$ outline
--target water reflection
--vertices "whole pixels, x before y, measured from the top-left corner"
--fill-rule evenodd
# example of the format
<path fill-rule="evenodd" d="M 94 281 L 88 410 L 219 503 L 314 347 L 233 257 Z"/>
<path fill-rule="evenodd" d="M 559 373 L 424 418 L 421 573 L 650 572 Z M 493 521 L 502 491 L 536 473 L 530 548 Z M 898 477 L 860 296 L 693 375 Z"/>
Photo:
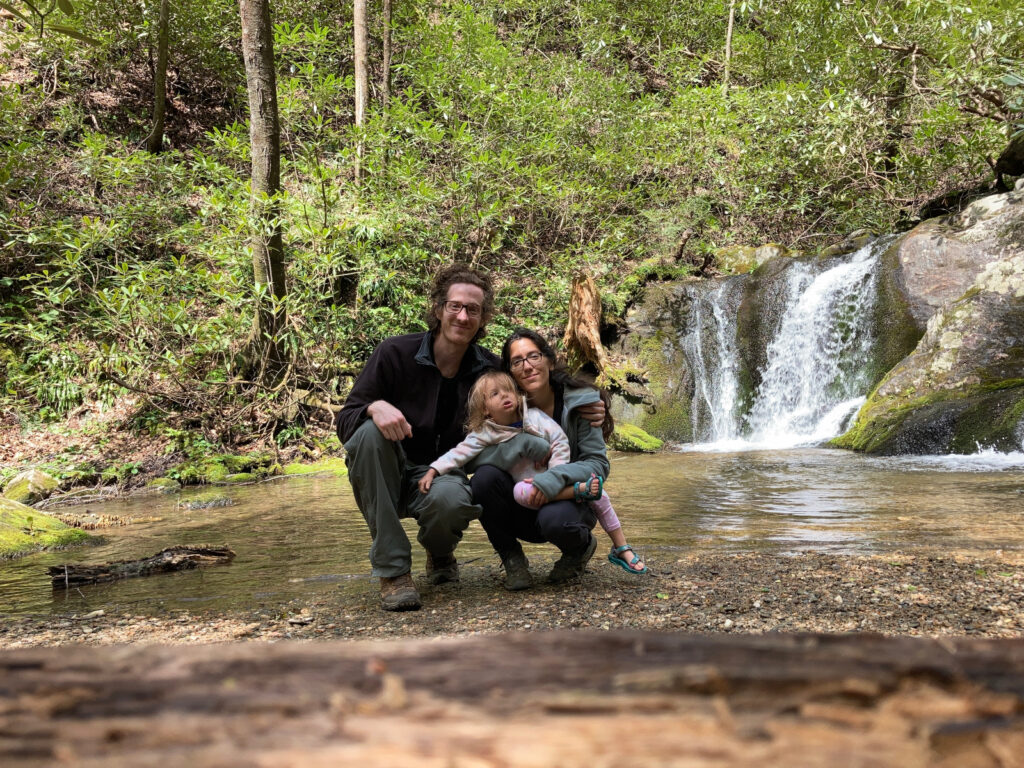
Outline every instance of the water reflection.
<path fill-rule="evenodd" d="M 880 553 L 894 550 L 978 553 L 999 549 L 1024 551 L 1024 455 L 883 459 L 830 450 L 800 449 L 780 452 L 665 453 L 653 456 L 614 455 L 608 488 L 631 543 L 641 548 L 655 568 L 687 551 Z M 59 553 L 44 553 L 0 564 L 0 613 L 86 612 L 97 609 L 137 609 L 257 607 L 340 589 L 369 591 L 368 534 L 346 480 L 321 477 L 291 479 L 226 490 L 235 505 L 204 510 L 181 510 L 175 497 L 144 498 L 91 506 L 96 513 L 132 517 L 134 524 L 105 530 L 100 544 Z M 232 565 L 93 586 L 68 592 L 51 590 L 45 568 L 59 562 L 99 562 L 146 557 L 171 544 L 228 543 L 238 554 Z M 498 563 L 479 525 L 472 525 L 458 551 L 461 561 Z M 414 571 L 423 570 L 423 552 L 414 544 Z M 553 555 L 551 547 L 537 547 L 527 553 L 541 557 Z M 599 560 L 608 547 L 608 540 L 600 533 Z"/>

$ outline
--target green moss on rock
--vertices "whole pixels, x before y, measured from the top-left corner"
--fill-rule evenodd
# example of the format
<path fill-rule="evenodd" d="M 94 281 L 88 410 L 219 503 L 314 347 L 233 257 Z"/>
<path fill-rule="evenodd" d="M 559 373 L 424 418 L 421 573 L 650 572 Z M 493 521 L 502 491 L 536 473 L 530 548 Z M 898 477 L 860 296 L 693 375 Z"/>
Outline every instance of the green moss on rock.
<path fill-rule="evenodd" d="M 91 536 L 80 529 L 71 527 L 26 505 L 0 497 L 0 560 L 22 555 L 44 549 L 50 549 L 68 546 L 88 540 Z"/>
<path fill-rule="evenodd" d="M 3 494 L 6 499 L 23 504 L 31 504 L 46 498 L 60 485 L 57 479 L 37 469 L 31 469 L 14 476 L 7 484 Z"/>
<path fill-rule="evenodd" d="M 282 470 L 284 475 L 302 475 L 330 473 L 338 477 L 342 477 L 347 476 L 347 469 L 344 459 L 337 457 L 327 457 L 311 463 L 307 463 L 295 462 L 285 465 Z"/>
<path fill-rule="evenodd" d="M 155 492 L 168 494 L 180 491 L 181 485 L 178 481 L 167 477 L 156 478 L 147 483 L 146 488 Z"/>
<path fill-rule="evenodd" d="M 616 425 L 614 432 L 609 441 L 609 447 L 617 451 L 646 453 L 657 452 L 663 445 L 663 441 L 649 434 L 635 425 L 627 423 L 621 423 Z"/>

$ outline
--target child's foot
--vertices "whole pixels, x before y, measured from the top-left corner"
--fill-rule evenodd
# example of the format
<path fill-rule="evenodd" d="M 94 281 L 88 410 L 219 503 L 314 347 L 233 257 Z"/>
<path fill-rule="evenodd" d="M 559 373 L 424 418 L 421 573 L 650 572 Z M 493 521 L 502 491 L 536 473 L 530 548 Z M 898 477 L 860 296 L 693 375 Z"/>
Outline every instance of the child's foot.
<path fill-rule="evenodd" d="M 621 567 L 631 573 L 638 574 L 643 574 L 647 572 L 647 567 L 640 558 L 636 555 L 627 543 L 619 547 L 613 547 L 607 558 L 610 562 Z"/>
<path fill-rule="evenodd" d="M 592 474 L 589 480 L 575 483 L 573 487 L 574 496 L 574 500 L 578 502 L 590 501 L 594 501 L 601 498 L 603 490 L 603 478 L 594 474 Z"/>

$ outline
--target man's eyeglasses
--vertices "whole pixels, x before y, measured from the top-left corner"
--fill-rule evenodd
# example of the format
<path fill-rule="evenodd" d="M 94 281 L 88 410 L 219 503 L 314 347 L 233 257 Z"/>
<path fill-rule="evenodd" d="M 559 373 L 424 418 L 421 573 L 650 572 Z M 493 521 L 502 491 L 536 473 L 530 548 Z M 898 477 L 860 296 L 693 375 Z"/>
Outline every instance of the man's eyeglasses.
<path fill-rule="evenodd" d="M 539 362 L 544 355 L 540 352 L 534 351 L 523 357 L 515 358 L 511 359 L 509 365 L 512 370 L 516 370 L 522 367 L 525 362 L 529 362 L 532 367 L 536 367 Z"/>
<path fill-rule="evenodd" d="M 482 306 L 475 304 L 466 304 L 456 301 L 445 301 L 443 305 L 446 312 L 451 315 L 456 316 L 465 310 L 468 317 L 474 319 L 479 318 L 482 314 Z"/>

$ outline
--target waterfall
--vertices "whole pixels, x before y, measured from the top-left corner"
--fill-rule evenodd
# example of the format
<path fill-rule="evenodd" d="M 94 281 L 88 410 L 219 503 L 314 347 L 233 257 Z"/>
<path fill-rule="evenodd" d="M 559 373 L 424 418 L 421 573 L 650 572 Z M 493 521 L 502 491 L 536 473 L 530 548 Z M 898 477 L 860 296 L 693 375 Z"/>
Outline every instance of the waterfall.
<path fill-rule="evenodd" d="M 691 328 L 681 342 L 694 378 L 694 393 L 691 411 L 698 440 L 723 448 L 750 447 L 779 448 L 820 443 L 841 433 L 846 422 L 864 400 L 869 384 L 870 353 L 875 339 L 871 323 L 877 292 L 877 261 L 883 247 L 875 243 L 856 252 L 838 264 L 799 260 L 787 268 L 783 311 L 774 338 L 769 342 L 760 382 L 745 413 L 740 413 L 738 373 L 741 366 L 735 338 L 736 326 L 726 298 L 735 294 L 729 282 L 692 300 Z"/>
<path fill-rule="evenodd" d="M 735 342 L 735 325 L 730 318 L 736 313 L 726 310 L 731 305 L 738 305 L 738 292 L 731 287 L 739 285 L 739 281 L 725 281 L 711 294 L 695 293 L 692 297 L 689 331 L 680 341 L 694 376 L 694 394 L 691 405 L 691 418 L 694 434 L 701 435 L 711 442 L 729 441 L 737 437 L 737 423 L 738 389 L 737 375 L 739 358 Z"/>

